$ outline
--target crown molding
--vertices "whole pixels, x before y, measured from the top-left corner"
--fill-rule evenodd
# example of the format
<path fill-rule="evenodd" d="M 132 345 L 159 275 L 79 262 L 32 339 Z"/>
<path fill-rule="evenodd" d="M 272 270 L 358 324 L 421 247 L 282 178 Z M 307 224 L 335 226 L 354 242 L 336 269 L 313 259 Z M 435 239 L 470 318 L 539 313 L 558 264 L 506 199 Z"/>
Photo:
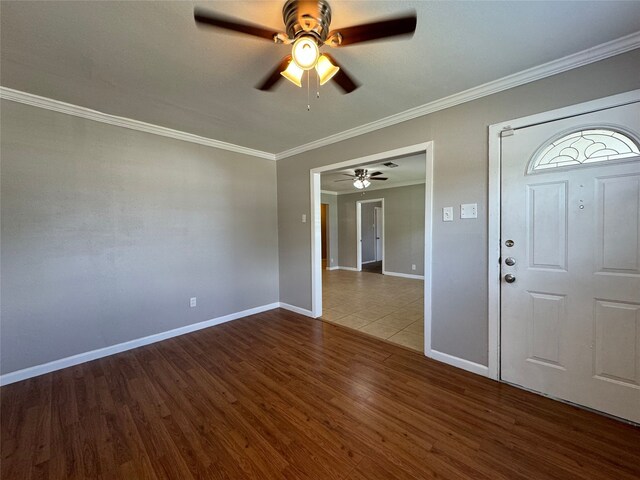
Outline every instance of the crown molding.
<path fill-rule="evenodd" d="M 175 139 L 270 160 L 279 160 L 368 133 L 496 93 L 602 60 L 640 47 L 640 31 L 626 36 L 502 78 L 396 114 L 305 144 L 277 153 L 271 153 L 192 134 L 131 119 L 108 114 L 87 108 L 9 88 L 0 86 L 0 98 L 28 105 L 116 126 Z"/>
<path fill-rule="evenodd" d="M 116 126 L 206 146 L 270 160 L 275 160 L 275 154 L 237 145 L 189 133 L 105 113 L 87 108 L 13 89 L 0 86 L 0 98 L 40 108 Z"/>
<path fill-rule="evenodd" d="M 338 195 L 338 192 L 334 191 L 326 190 L 321 190 L 321 194 L 334 195 Z"/>
<path fill-rule="evenodd" d="M 552 61 L 449 96 L 357 127 L 278 153 L 274 156 L 279 160 L 381 129 L 390 126 L 503 91 L 512 88 L 599 61 L 640 47 L 640 31 L 623 37 Z"/>

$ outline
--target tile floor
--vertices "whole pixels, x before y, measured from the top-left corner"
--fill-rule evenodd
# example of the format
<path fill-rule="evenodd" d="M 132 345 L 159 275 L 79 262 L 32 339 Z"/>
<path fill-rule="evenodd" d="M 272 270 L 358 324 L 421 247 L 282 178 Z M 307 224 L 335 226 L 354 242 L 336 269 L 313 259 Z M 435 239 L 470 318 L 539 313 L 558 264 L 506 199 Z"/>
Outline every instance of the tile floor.
<path fill-rule="evenodd" d="M 365 272 L 356 272 L 340 270 L 323 271 L 323 320 L 353 328 L 376 337 L 390 341 L 418 351 L 424 352 L 423 281 Z"/>

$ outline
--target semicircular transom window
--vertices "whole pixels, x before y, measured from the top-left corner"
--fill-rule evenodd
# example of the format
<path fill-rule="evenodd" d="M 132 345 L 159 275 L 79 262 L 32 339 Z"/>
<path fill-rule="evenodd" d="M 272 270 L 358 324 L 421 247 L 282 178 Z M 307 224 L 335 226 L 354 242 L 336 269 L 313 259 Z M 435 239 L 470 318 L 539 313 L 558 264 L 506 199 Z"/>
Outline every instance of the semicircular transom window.
<path fill-rule="evenodd" d="M 545 170 L 561 167 L 576 166 L 592 163 L 626 159 L 640 155 L 640 151 L 636 142 L 626 135 L 617 131 L 605 129 L 585 129 L 568 134 L 557 139 L 537 153 L 530 164 L 529 172 Z"/>

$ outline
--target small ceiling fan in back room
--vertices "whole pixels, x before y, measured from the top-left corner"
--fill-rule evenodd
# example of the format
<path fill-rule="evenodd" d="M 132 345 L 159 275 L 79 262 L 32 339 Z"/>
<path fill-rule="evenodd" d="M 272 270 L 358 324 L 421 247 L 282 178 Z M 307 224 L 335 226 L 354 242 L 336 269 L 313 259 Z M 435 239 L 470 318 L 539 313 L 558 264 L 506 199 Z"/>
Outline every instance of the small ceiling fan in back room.
<path fill-rule="evenodd" d="M 291 53 L 282 58 L 278 65 L 255 87 L 260 90 L 267 91 L 272 89 L 283 77 L 301 88 L 304 73 L 316 69 L 320 86 L 333 79 L 344 93 L 350 93 L 359 87 L 358 82 L 328 53 L 319 51 L 325 46 L 340 48 L 366 42 L 404 35 L 412 35 L 416 29 L 417 19 L 415 12 L 396 17 L 383 19 L 370 23 L 330 30 L 330 26 L 332 19 L 331 8 L 327 0 L 288 0 L 282 9 L 285 33 L 268 28 L 225 16 L 197 7 L 194 13 L 196 24 L 205 27 L 212 27 L 249 35 L 282 45 L 292 45 Z"/>
<path fill-rule="evenodd" d="M 367 169 L 359 168 L 354 170 L 354 174 L 342 174 L 350 178 L 347 179 L 335 180 L 333 181 L 335 182 L 352 181 L 355 188 L 360 189 L 365 189 L 371 185 L 370 181 L 385 181 L 389 179 L 386 177 L 380 177 L 380 175 L 384 175 L 382 172 L 378 171 L 371 173 L 369 173 Z"/>

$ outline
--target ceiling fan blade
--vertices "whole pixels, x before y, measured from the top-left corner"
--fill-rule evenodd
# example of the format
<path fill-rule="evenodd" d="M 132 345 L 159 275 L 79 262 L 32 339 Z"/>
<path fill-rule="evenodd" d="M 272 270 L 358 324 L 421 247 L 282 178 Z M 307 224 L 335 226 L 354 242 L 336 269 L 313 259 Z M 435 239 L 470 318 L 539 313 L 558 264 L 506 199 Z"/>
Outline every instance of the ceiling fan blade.
<path fill-rule="evenodd" d="M 373 177 L 369 178 L 369 180 L 388 180 L 388 178 L 386 177 Z"/>
<path fill-rule="evenodd" d="M 383 175 L 383 172 L 377 171 L 372 173 L 371 172 L 370 177 L 372 177 L 382 175 Z"/>
<path fill-rule="evenodd" d="M 350 179 L 344 179 L 338 180 L 334 180 L 334 182 L 340 182 L 349 181 L 353 181 L 354 179 L 352 178 Z"/>
<path fill-rule="evenodd" d="M 346 94 L 350 93 L 357 89 L 361 85 L 351 77 L 341 65 L 337 62 L 333 56 L 327 53 L 323 54 L 328 57 L 335 66 L 339 67 L 339 70 L 331 80 L 335 81 L 338 85 L 344 92 Z"/>
<path fill-rule="evenodd" d="M 291 55 L 286 55 L 281 61 L 255 88 L 259 90 L 265 91 L 269 91 L 275 86 L 277 82 L 284 78 L 280 73 L 286 69 L 288 65 L 291 60 Z"/>
<path fill-rule="evenodd" d="M 197 23 L 202 26 L 210 26 L 242 33 L 261 38 L 267 39 L 273 42 L 275 37 L 279 32 L 260 26 L 241 21 L 233 18 L 223 16 L 213 12 L 205 10 L 197 7 L 194 11 L 194 18 Z"/>
<path fill-rule="evenodd" d="M 417 23 L 417 16 L 414 11 L 413 13 L 401 17 L 339 29 L 330 33 L 327 43 L 332 46 L 344 46 L 371 41 L 383 39 L 395 36 L 406 35 L 412 35 L 415 31 Z M 341 35 L 341 40 L 336 44 L 330 41 L 335 33 Z"/>
<path fill-rule="evenodd" d="M 344 174 L 344 173 L 341 175 L 352 177 L 352 178 L 356 176 L 352 174 Z"/>

